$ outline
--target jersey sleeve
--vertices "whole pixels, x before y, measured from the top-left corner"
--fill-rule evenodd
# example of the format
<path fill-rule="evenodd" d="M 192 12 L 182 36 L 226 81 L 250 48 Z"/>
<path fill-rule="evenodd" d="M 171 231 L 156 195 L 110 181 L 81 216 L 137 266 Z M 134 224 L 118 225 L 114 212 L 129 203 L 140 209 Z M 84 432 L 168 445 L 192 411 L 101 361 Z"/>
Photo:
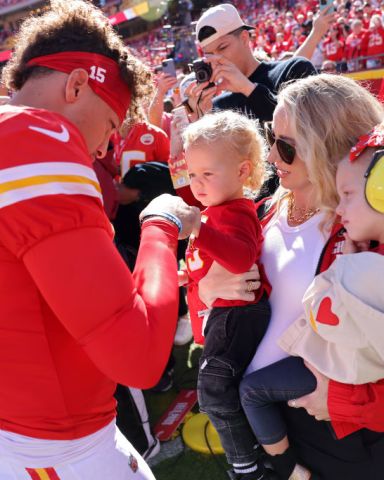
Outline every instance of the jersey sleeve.
<path fill-rule="evenodd" d="M 261 228 L 256 216 L 254 208 L 250 209 L 243 206 L 232 207 L 227 206 L 226 208 L 218 207 L 217 211 L 214 206 L 209 215 L 210 223 L 202 223 L 198 238 L 195 241 L 195 246 L 207 253 L 210 257 L 232 273 L 243 273 L 249 270 L 254 263 L 258 260 L 260 253 L 262 238 Z"/>
<path fill-rule="evenodd" d="M 103 228 L 112 236 L 112 232 L 103 210 L 101 189 L 92 165 L 92 161 L 87 152 L 85 143 L 79 131 L 62 117 L 44 111 L 44 114 L 20 114 L 0 122 L 0 150 L 2 154 L 2 168 L 0 172 L 0 235 L 2 243 L 19 259 L 32 247 L 52 235 L 77 228 L 97 227 Z"/>
<path fill-rule="evenodd" d="M 178 287 L 176 258 L 177 228 L 164 222 L 151 222 L 144 223 L 139 252 L 133 277 L 104 230 L 94 228 L 78 229 L 56 235 L 30 249 L 23 259 L 26 268 L 50 308 L 71 335 L 82 347 L 99 370 L 115 382 L 139 388 L 149 388 L 157 382 L 164 369 L 170 353 L 176 327 L 178 302 Z"/>
<path fill-rule="evenodd" d="M 329 381 L 328 405 L 333 427 L 339 439 L 362 428 L 365 428 L 384 433 L 384 380 L 373 383 L 358 385 L 349 385 L 331 380 Z"/>

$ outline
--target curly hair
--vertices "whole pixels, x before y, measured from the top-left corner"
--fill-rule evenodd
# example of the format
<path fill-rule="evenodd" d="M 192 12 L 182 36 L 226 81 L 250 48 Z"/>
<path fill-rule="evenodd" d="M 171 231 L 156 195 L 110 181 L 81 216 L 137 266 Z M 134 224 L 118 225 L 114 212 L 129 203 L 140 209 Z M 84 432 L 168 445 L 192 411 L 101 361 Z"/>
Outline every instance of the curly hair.
<path fill-rule="evenodd" d="M 153 93 L 152 74 L 147 67 L 130 53 L 107 19 L 99 9 L 86 0 L 51 0 L 49 9 L 39 16 L 31 16 L 24 21 L 17 35 L 15 43 L 15 50 L 10 60 L 3 70 L 2 81 L 11 90 L 16 91 L 21 89 L 28 79 L 41 75 L 49 74 L 53 71 L 45 67 L 33 66 L 27 66 L 28 61 L 36 57 L 46 55 L 63 52 L 80 51 L 100 54 L 110 58 L 117 62 L 120 68 L 121 76 L 131 91 L 131 103 L 128 113 L 129 121 L 133 122 L 142 120 L 141 102 Z"/>
<path fill-rule="evenodd" d="M 266 176 L 265 151 L 266 153 L 265 142 L 259 131 L 258 121 L 249 118 L 239 113 L 229 110 L 206 115 L 196 122 L 189 125 L 183 134 L 184 148 L 201 145 L 210 145 L 216 143 L 224 145 L 238 157 L 244 160 L 250 160 L 251 164 L 251 173 L 244 186 L 249 188 L 253 191 L 258 191 L 261 187 Z"/>

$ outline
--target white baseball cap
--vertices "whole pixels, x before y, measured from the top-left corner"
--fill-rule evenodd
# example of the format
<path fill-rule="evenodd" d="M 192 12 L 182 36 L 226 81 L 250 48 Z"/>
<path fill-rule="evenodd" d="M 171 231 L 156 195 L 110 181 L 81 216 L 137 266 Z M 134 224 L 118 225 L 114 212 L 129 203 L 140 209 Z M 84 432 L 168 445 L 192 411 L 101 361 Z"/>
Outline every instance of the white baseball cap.
<path fill-rule="evenodd" d="M 197 40 L 202 47 L 204 47 L 221 37 L 230 33 L 242 27 L 245 29 L 250 30 L 254 28 L 244 23 L 241 18 L 236 8 L 230 4 L 223 4 L 212 7 L 205 11 L 196 24 L 196 36 Z M 207 38 L 204 34 L 204 30 L 209 27 L 212 32 Z"/>

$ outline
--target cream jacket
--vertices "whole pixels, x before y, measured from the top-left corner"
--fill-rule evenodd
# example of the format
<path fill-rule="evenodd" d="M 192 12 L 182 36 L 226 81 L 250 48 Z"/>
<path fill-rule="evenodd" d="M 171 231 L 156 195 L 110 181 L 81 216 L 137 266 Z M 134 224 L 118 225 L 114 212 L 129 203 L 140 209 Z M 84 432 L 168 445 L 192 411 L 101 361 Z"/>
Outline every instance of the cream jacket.
<path fill-rule="evenodd" d="M 354 254 L 340 255 L 334 262 L 329 269 L 316 277 L 303 297 L 304 315 L 291 325 L 280 338 L 278 344 L 291 355 L 302 357 L 329 378 L 343 383 L 360 384 L 371 382 L 384 378 L 384 256 L 371 252 L 364 252 Z"/>

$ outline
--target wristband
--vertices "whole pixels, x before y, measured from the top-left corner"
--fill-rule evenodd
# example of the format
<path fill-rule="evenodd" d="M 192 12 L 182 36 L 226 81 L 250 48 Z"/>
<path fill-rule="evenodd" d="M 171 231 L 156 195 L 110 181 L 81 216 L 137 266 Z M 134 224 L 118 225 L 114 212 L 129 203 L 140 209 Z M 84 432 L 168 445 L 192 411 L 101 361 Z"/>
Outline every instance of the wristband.
<path fill-rule="evenodd" d="M 182 223 L 178 217 L 170 213 L 166 212 L 157 212 L 159 213 L 148 214 L 141 218 L 140 223 L 141 225 L 147 220 L 154 217 L 161 217 L 169 221 L 175 225 L 177 226 L 179 234 L 182 230 Z"/>

